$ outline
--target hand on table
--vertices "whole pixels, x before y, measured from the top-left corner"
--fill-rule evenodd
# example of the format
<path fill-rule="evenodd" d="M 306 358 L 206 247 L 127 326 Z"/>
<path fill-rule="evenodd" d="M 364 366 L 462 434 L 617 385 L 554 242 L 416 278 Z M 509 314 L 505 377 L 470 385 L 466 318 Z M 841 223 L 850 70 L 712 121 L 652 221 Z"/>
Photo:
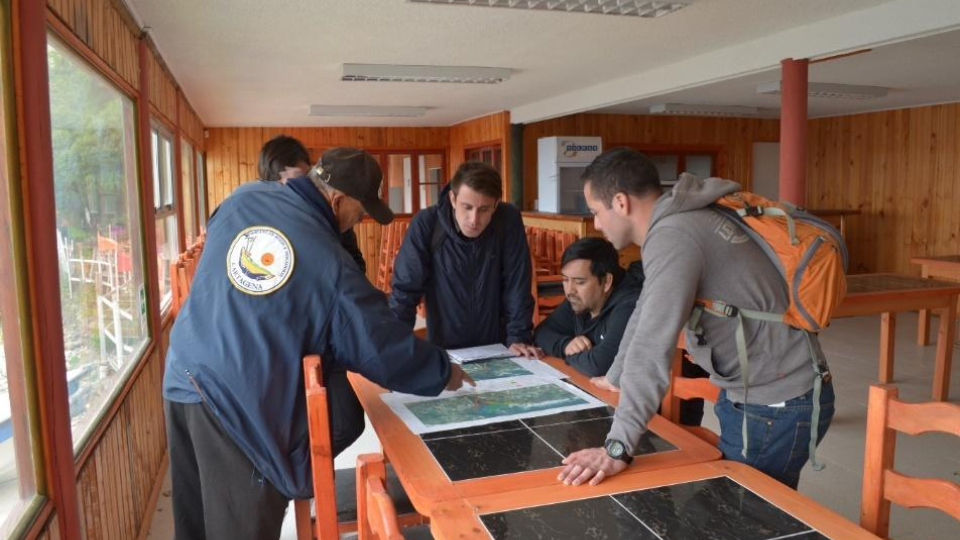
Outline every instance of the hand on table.
<path fill-rule="evenodd" d="M 591 384 L 603 390 L 615 392 L 620 392 L 620 389 L 614 385 L 604 376 L 598 377 L 592 377 L 590 380 Z"/>
<path fill-rule="evenodd" d="M 518 356 L 529 358 L 538 359 L 544 356 L 543 350 L 538 347 L 532 345 L 520 343 L 515 343 L 509 346 L 509 350 Z"/>
<path fill-rule="evenodd" d="M 623 461 L 609 457 L 604 448 L 589 448 L 572 453 L 561 462 L 565 465 L 557 479 L 567 485 L 580 485 L 587 482 L 591 485 L 597 485 L 606 478 L 617 474 L 626 469 L 628 465 Z"/>

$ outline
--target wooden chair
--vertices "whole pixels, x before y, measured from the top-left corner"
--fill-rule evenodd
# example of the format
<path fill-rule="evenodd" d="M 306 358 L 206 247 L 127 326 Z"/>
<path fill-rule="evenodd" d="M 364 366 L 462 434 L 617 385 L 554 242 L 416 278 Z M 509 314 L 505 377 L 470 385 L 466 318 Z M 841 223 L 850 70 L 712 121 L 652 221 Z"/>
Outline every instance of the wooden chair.
<path fill-rule="evenodd" d="M 178 277 L 178 261 L 174 261 L 169 264 L 169 272 L 171 292 L 171 298 L 170 313 L 175 316 L 179 311 L 186 297 L 185 291 L 181 291 L 180 283 Z"/>
<path fill-rule="evenodd" d="M 960 521 L 960 484 L 941 479 L 912 477 L 893 470 L 896 436 L 896 431 L 916 436 L 928 432 L 946 432 L 960 437 L 960 406 L 946 402 L 908 403 L 898 400 L 898 391 L 896 387 L 885 385 L 871 385 L 869 392 L 860 525 L 880 537 L 888 538 L 891 502 L 907 508 L 925 507 L 939 509 Z"/>
<path fill-rule="evenodd" d="M 394 262 L 395 258 L 399 250 L 406 232 L 410 224 L 410 219 L 396 219 L 384 228 L 381 237 L 381 245 L 379 257 L 376 287 L 386 293 L 390 293 Z"/>
<path fill-rule="evenodd" d="M 531 292 L 534 302 L 533 324 L 536 326 L 564 301 L 565 297 L 562 291 L 558 294 L 545 295 L 544 293 L 547 288 L 552 288 L 558 286 L 562 287 L 562 276 L 558 275 L 548 275 L 540 273 L 538 270 L 536 261 L 531 253 L 532 276 L 531 277 Z"/>
<path fill-rule="evenodd" d="M 356 472 L 358 525 L 358 540 L 398 540 L 431 539 L 427 518 L 420 516 L 414 521 L 405 520 L 397 515 L 396 508 L 386 488 L 386 464 L 382 454 L 366 454 L 358 456 Z M 404 525 L 412 525 L 405 529 Z"/>
<path fill-rule="evenodd" d="M 359 518 L 355 521 L 349 518 L 342 519 L 337 502 L 337 485 L 334 469 L 333 447 L 331 438 L 327 391 L 323 384 L 322 360 L 316 355 L 310 355 L 303 359 L 312 473 L 315 507 L 315 519 L 311 514 L 311 504 L 309 499 L 294 501 L 295 521 L 298 540 L 337 540 L 340 534 L 358 531 Z M 414 512 L 398 481 L 394 478 L 391 489 L 391 496 L 401 507 L 408 507 L 409 511 L 401 515 L 399 520 L 402 525 L 423 523 L 426 518 Z M 359 491 L 362 484 L 350 485 L 351 476 L 346 476 L 341 487 L 341 498 L 349 494 L 350 500 L 342 501 L 347 507 Z M 347 508 L 342 515 L 350 515 L 353 509 Z M 359 517 L 361 509 L 358 505 L 356 509 Z"/>
<path fill-rule="evenodd" d="M 316 511 L 316 520 L 311 520 L 310 500 L 298 500 L 294 501 L 296 530 L 298 540 L 339 540 L 334 473 L 333 448 L 331 442 L 327 392 L 323 384 L 323 378 L 320 356 L 311 354 L 303 359 L 307 409 L 307 415 L 310 446 L 310 454 Z"/>
<path fill-rule="evenodd" d="M 703 426 L 688 426 L 680 423 L 680 400 L 703 399 L 715 403 L 719 397 L 720 389 L 711 383 L 708 378 L 690 378 L 682 376 L 682 369 L 685 353 L 684 349 L 678 347 L 675 351 L 671 367 L 671 384 L 661 404 L 661 415 L 712 445 L 717 446 L 719 442 L 719 435 Z"/>

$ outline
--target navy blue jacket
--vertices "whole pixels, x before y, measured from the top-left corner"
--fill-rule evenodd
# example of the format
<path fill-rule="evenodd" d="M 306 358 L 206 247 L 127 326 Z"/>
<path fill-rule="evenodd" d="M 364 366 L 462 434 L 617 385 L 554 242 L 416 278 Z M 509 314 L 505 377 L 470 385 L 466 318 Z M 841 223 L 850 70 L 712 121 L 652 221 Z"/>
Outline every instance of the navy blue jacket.
<path fill-rule="evenodd" d="M 395 260 L 390 305 L 397 317 L 411 327 L 415 324 L 415 310 L 422 297 L 426 299 L 428 340 L 445 348 L 457 348 L 497 343 L 530 343 L 532 338 L 533 298 L 531 294 L 531 262 L 527 240 L 520 212 L 512 205 L 501 202 L 497 207 L 490 223 L 481 235 L 474 239 L 466 238 L 458 232 L 448 194 L 450 190 L 449 184 L 440 194 L 438 204 L 420 211 L 414 216 Z M 445 236 L 434 253 L 434 229 L 439 227 Z"/>
<path fill-rule="evenodd" d="M 162 392 L 167 400 L 184 403 L 205 403 L 254 465 L 285 496 L 298 499 L 312 496 L 302 359 L 307 354 L 320 353 L 326 374 L 337 364 L 361 374 L 383 387 L 407 393 L 436 396 L 443 390 L 451 374 L 447 353 L 430 343 L 416 339 L 409 328 L 392 316 L 384 295 L 375 289 L 341 245 L 341 237 L 331 208 L 307 178 L 281 183 L 246 183 L 225 200 L 209 223 L 206 243 L 189 296 L 172 329 Z M 295 256 L 287 281 L 267 295 L 253 295 L 241 291 L 228 277 L 230 247 L 245 229 L 257 226 L 273 227 L 288 239 Z M 274 258 L 263 256 L 254 262 L 269 264 Z"/>
<path fill-rule="evenodd" d="M 642 281 L 628 271 L 605 302 L 597 317 L 592 318 L 589 312 L 579 314 L 575 313 L 566 299 L 537 327 L 535 335 L 535 344 L 544 350 L 547 355 L 559 357 L 583 374 L 593 377 L 605 375 L 614 361 L 628 321 L 634 310 L 642 289 Z M 573 338 L 581 335 L 586 336 L 592 342 L 592 349 L 566 357 L 564 350 Z"/>

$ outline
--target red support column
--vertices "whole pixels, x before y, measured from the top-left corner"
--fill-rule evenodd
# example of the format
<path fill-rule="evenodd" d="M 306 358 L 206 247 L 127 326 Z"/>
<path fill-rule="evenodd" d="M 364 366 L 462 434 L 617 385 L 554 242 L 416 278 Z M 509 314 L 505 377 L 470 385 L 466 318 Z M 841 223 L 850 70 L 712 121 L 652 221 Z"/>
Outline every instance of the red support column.
<path fill-rule="evenodd" d="M 43 468 L 47 482 L 41 492 L 51 498 L 55 506 L 61 538 L 73 540 L 80 537 L 78 502 L 64 351 L 56 229 L 56 216 L 51 129 L 49 82 L 47 64 L 47 2 L 32 0 L 20 0 L 13 3 L 13 17 L 16 89 L 18 104 L 18 128 L 26 237 L 33 339 L 40 403 L 40 419 L 44 449 L 43 462 L 35 465 Z"/>
<path fill-rule="evenodd" d="M 797 60 L 786 59 L 782 61 L 781 102 L 779 199 L 801 206 L 806 204 L 806 175 L 807 123 L 808 119 L 807 102 L 808 59 Z"/>

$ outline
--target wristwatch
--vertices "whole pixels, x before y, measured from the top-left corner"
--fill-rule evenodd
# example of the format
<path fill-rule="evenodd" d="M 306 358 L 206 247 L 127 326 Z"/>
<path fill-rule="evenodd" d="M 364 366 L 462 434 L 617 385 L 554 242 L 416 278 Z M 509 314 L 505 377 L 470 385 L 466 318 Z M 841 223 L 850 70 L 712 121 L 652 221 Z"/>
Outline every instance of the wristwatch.
<path fill-rule="evenodd" d="M 622 461 L 629 465 L 633 459 L 629 452 L 626 451 L 626 447 L 624 443 L 615 439 L 608 439 L 605 443 L 604 447 L 608 456 L 614 459 Z"/>

